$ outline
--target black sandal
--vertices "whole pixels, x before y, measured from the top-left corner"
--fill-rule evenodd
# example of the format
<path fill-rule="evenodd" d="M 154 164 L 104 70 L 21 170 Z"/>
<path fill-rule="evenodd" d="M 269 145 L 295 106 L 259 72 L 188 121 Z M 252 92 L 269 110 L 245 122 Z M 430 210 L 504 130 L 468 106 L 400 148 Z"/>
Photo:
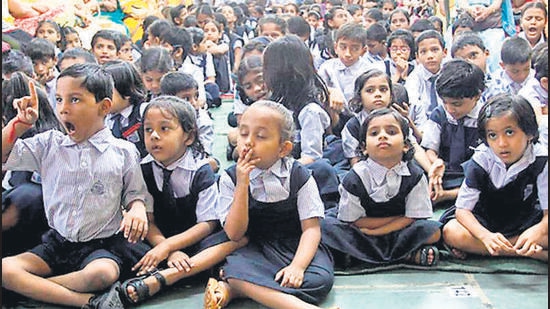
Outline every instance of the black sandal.
<path fill-rule="evenodd" d="M 155 268 L 154 270 L 148 272 L 147 274 L 129 279 L 123 282 L 121 288 L 120 292 L 124 301 L 128 304 L 133 305 L 137 304 L 151 297 L 149 293 L 149 287 L 144 283 L 144 279 L 145 279 L 151 276 L 154 276 L 160 284 L 160 292 L 166 285 L 166 279 L 160 274 L 159 270 Z M 128 295 L 127 286 L 133 286 L 139 298 L 135 301 Z"/>
<path fill-rule="evenodd" d="M 439 251 L 436 246 L 430 245 L 425 245 L 409 254 L 405 261 L 418 265 L 423 266 L 429 266 L 427 267 L 433 266 L 437 264 L 439 260 Z M 433 252 L 433 259 L 431 263 L 428 260 L 429 250 L 431 249 Z"/>

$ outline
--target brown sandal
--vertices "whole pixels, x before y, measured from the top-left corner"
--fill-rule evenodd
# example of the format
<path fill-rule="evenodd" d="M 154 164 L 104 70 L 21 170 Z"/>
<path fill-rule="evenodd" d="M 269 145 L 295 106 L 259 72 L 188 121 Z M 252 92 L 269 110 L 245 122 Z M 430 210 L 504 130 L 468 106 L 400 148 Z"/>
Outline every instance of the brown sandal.
<path fill-rule="evenodd" d="M 205 291 L 204 302 L 204 309 L 220 309 L 226 306 L 229 302 L 229 292 L 226 287 L 217 280 L 211 277 L 208 281 Z"/>

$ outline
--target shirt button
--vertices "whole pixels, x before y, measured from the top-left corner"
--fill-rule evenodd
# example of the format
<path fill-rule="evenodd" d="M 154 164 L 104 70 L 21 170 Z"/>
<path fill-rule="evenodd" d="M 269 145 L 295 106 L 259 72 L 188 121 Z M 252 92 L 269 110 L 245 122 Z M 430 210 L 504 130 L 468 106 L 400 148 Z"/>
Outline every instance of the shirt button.
<path fill-rule="evenodd" d="M 87 163 L 84 161 L 82 162 L 81 163 L 82 168 L 83 167 L 87 167 Z"/>

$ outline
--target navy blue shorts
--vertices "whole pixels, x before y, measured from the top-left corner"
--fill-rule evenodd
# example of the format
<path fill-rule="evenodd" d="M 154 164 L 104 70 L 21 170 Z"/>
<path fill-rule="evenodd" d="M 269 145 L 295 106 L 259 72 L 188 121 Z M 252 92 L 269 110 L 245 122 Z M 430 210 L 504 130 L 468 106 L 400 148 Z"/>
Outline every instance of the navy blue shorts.
<path fill-rule="evenodd" d="M 119 233 L 108 238 L 91 240 L 87 242 L 70 242 L 63 237 L 56 231 L 51 229 L 42 236 L 42 243 L 29 251 L 36 254 L 46 262 L 52 270 L 52 275 L 57 275 L 71 273 L 82 269 L 91 262 L 97 259 L 104 258 L 108 258 L 114 260 L 117 264 L 121 273 L 121 278 L 132 276 L 131 267 L 136 264 L 151 247 L 143 242 L 138 242 L 134 244 L 130 243 L 124 238 L 123 233 Z"/>

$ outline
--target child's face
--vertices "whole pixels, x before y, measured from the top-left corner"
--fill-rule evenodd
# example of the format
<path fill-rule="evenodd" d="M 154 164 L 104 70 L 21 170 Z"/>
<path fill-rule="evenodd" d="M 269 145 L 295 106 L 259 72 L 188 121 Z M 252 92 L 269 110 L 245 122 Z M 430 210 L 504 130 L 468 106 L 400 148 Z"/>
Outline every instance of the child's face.
<path fill-rule="evenodd" d="M 109 61 L 116 60 L 117 58 L 117 49 L 115 44 L 112 40 L 108 40 L 103 38 L 98 38 L 96 41 L 94 46 L 92 46 L 92 52 L 95 57 L 100 65 L 101 65 Z"/>
<path fill-rule="evenodd" d="M 515 163 L 522 157 L 527 146 L 531 142 L 532 137 L 525 134 L 525 133 L 519 126 L 516 120 L 512 115 L 510 111 L 495 117 L 488 118 L 485 128 L 487 142 L 489 146 L 493 151 L 505 164 L 508 167 Z"/>
<path fill-rule="evenodd" d="M 209 15 L 203 14 L 198 14 L 197 17 L 197 25 L 201 28 L 208 22 L 212 20 L 212 19 Z"/>
<path fill-rule="evenodd" d="M 440 69 L 442 61 L 445 56 L 446 52 L 442 47 L 438 39 L 434 38 L 429 38 L 421 41 L 418 45 L 417 57 L 416 57 L 420 64 L 424 66 L 427 70 L 433 74 L 436 74 Z"/>
<path fill-rule="evenodd" d="M 292 16 L 298 16 L 298 13 L 296 9 L 293 5 L 285 5 L 283 9 L 283 13 L 288 14 Z"/>
<path fill-rule="evenodd" d="M 240 159 L 244 157 L 247 153 L 251 152 L 252 159 L 260 159 L 256 166 L 261 169 L 267 169 L 272 166 L 275 162 L 289 154 L 292 148 L 292 144 L 289 140 L 281 142 L 281 136 L 280 131 L 282 119 L 278 113 L 269 108 L 259 108 L 252 106 L 247 109 L 243 114 L 240 121 L 238 130 L 239 134 L 237 141 L 237 147 Z"/>
<path fill-rule="evenodd" d="M 118 58 L 125 61 L 129 62 L 133 62 L 132 48 L 132 44 L 131 41 L 128 41 L 122 45 L 118 53 Z"/>
<path fill-rule="evenodd" d="M 183 90 L 176 93 L 176 96 L 180 98 L 189 102 L 194 108 L 198 110 L 200 107 L 199 101 L 198 100 L 199 96 L 198 89 L 192 88 L 184 90 Z"/>
<path fill-rule="evenodd" d="M 160 81 L 165 72 L 161 72 L 157 70 L 151 70 L 153 71 L 149 71 L 142 73 L 142 78 L 144 85 L 147 90 L 152 92 L 155 96 L 156 95 L 160 94 L 161 89 L 160 88 Z"/>
<path fill-rule="evenodd" d="M 67 76 L 57 79 L 56 96 L 56 109 L 60 120 L 64 126 L 68 135 L 76 144 L 87 140 L 93 135 L 104 127 L 104 118 L 110 112 L 112 103 L 110 99 L 104 99 L 97 103 L 94 94 L 90 92 L 82 85 L 83 77 L 77 78 Z"/>
<path fill-rule="evenodd" d="M 391 18 L 390 23 L 390 29 L 392 32 L 398 29 L 409 29 L 409 24 L 405 15 L 400 12 L 394 14 Z"/>
<path fill-rule="evenodd" d="M 228 23 L 229 24 L 234 23 L 236 20 L 236 16 L 235 16 L 233 8 L 230 6 L 223 6 L 221 10 L 221 14 L 225 17 Z"/>
<path fill-rule="evenodd" d="M 363 18 L 363 22 L 362 22 L 364 29 L 368 29 L 372 24 L 376 23 L 376 20 L 371 17 L 367 17 L 369 16 Z"/>
<path fill-rule="evenodd" d="M 408 150 L 408 146 L 405 145 L 404 136 L 398 121 L 390 114 L 386 114 L 372 119 L 369 124 L 366 135 L 366 153 L 374 161 L 388 168 L 391 168 L 400 162 L 401 162 L 403 155 Z"/>
<path fill-rule="evenodd" d="M 528 41 L 533 42 L 537 42 L 540 38 L 543 30 L 545 26 L 546 18 L 545 12 L 538 8 L 531 8 L 526 10 L 522 18 L 521 17 L 520 25 Z"/>
<path fill-rule="evenodd" d="M 467 45 L 462 48 L 457 50 L 455 53 L 455 58 L 463 59 L 479 67 L 484 73 L 486 72 L 487 60 L 489 56 L 489 51 L 487 50 L 483 51 L 479 46 L 475 45 Z"/>
<path fill-rule="evenodd" d="M 267 98 L 268 92 L 263 78 L 263 74 L 262 70 L 254 70 L 247 73 L 244 77 L 242 81 L 242 87 L 246 95 L 254 102 L 258 100 Z"/>
<path fill-rule="evenodd" d="M 357 24 L 362 24 L 363 20 L 362 14 L 362 10 L 356 10 L 354 14 L 352 16 L 353 22 Z"/>
<path fill-rule="evenodd" d="M 356 63 L 359 59 L 366 51 L 366 47 L 362 45 L 359 41 L 346 38 L 340 38 L 335 44 L 334 49 L 340 60 L 344 65 L 348 67 Z"/>
<path fill-rule="evenodd" d="M 522 83 L 526 80 L 529 75 L 530 71 L 530 61 L 526 61 L 525 63 L 509 64 L 500 63 L 501 66 L 509 77 L 515 82 L 518 83 Z"/>
<path fill-rule="evenodd" d="M 319 25 L 319 20 L 316 16 L 312 15 L 309 15 L 307 18 L 309 25 L 315 29 L 317 29 Z"/>
<path fill-rule="evenodd" d="M 218 28 L 214 23 L 211 22 L 206 24 L 205 25 L 203 29 L 206 39 L 215 43 L 219 43 L 218 42 L 221 36 L 220 32 Z"/>
<path fill-rule="evenodd" d="M 388 2 L 384 2 L 382 8 L 382 13 L 388 17 L 395 8 L 393 4 Z"/>
<path fill-rule="evenodd" d="M 390 104 L 391 100 L 391 96 L 390 89 L 387 79 L 385 75 L 381 75 L 379 76 L 371 77 L 365 82 L 361 91 L 361 100 L 363 107 L 363 109 L 370 113 L 373 110 L 382 108 L 386 107 Z"/>
<path fill-rule="evenodd" d="M 194 141 L 194 137 L 184 131 L 177 118 L 170 113 L 159 108 L 150 108 L 144 116 L 143 126 L 144 128 L 144 137 L 146 149 L 156 160 L 166 166 L 171 164 L 181 158 L 185 153 L 187 149 Z"/>
<path fill-rule="evenodd" d="M 382 56 L 386 55 L 386 46 L 384 41 L 368 40 L 367 41 L 367 48 L 370 53 L 370 54 L 375 55 Z"/>
<path fill-rule="evenodd" d="M 56 46 L 57 46 L 57 42 L 61 40 L 61 36 L 59 32 L 50 24 L 48 23 L 43 23 L 40 28 L 36 30 L 36 37 L 41 38 L 43 38 L 51 42 Z"/>
<path fill-rule="evenodd" d="M 474 108 L 477 103 L 479 99 L 479 95 L 472 98 L 456 98 L 442 97 L 443 104 L 445 109 L 455 120 L 459 120 L 465 116 Z"/>
<path fill-rule="evenodd" d="M 56 58 L 45 57 L 41 59 L 32 60 L 33 64 L 34 71 L 37 76 L 37 79 L 42 80 L 48 76 L 53 74 L 52 73 L 52 72 L 56 63 Z"/>
<path fill-rule="evenodd" d="M 334 14 L 333 18 L 332 19 L 328 21 L 328 25 L 333 29 L 339 29 L 340 27 L 341 26 L 349 21 L 349 13 L 345 10 L 341 9 L 337 9 Z"/>
<path fill-rule="evenodd" d="M 263 24 L 260 28 L 260 36 L 266 36 L 271 38 L 275 40 L 280 37 L 284 36 L 284 35 L 280 28 L 277 24 L 273 23 L 265 23 L 267 24 Z"/>
<path fill-rule="evenodd" d="M 397 61 L 397 59 L 402 59 L 407 61 L 410 57 L 411 51 L 409 45 L 402 39 L 393 39 L 389 48 L 390 56 L 392 60 Z"/>
<path fill-rule="evenodd" d="M 68 49 L 78 47 L 82 47 L 82 43 L 78 34 L 76 33 L 68 33 L 65 37 L 66 45 L 66 49 Z"/>

